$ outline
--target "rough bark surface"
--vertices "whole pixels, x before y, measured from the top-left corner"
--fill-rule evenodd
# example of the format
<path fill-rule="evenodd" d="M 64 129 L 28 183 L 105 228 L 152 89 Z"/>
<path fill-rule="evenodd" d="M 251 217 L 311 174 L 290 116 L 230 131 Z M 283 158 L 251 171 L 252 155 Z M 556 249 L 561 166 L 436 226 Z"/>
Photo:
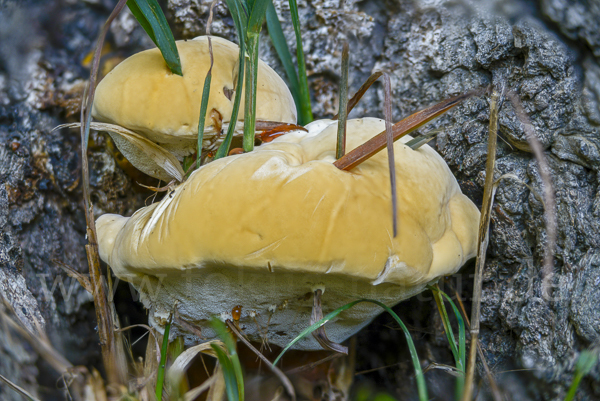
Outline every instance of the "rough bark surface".
<path fill-rule="evenodd" d="M 517 92 L 535 126 L 537 136 L 545 148 L 555 187 L 559 227 L 552 300 L 541 297 L 541 262 L 546 241 L 540 176 L 518 119 L 509 102 L 501 109 L 497 174 L 514 173 L 518 180 L 504 180 L 499 188 L 492 217 L 491 239 L 484 279 L 481 340 L 486 358 L 502 388 L 512 400 L 549 400 L 565 398 L 580 351 L 600 344 L 600 196 L 598 192 L 600 161 L 600 7 L 597 2 L 581 0 L 499 1 L 369 1 L 311 0 L 298 2 L 315 117 L 328 117 L 336 112 L 342 40 L 351 42 L 350 94 L 373 72 L 380 69 L 392 75 L 395 120 L 452 95 L 492 83 L 504 83 Z M 79 138 L 75 131 L 50 132 L 55 125 L 77 118 L 79 97 L 88 73 L 84 60 L 114 2 L 106 0 L 86 1 L 0 1 L 0 295 L 12 305 L 19 320 L 27 327 L 42 325 L 54 343 L 74 364 L 100 364 L 91 298 L 53 262 L 58 260 L 82 272 L 87 272 L 84 249 L 85 220 L 81 208 Z M 480 204 L 487 151 L 488 100 L 482 97 L 471 99 L 427 127 L 443 129 L 434 145 L 453 169 L 465 193 Z M 392 323 L 384 316 L 359 335 L 358 371 L 395 364 L 390 368 L 357 376 L 357 384 L 381 388 L 402 399 L 416 392 L 408 359 L 398 365 L 406 353 L 402 334 L 382 326 Z M 103 136 L 94 136 L 90 157 L 96 211 L 130 214 L 143 203 L 143 196 L 115 161 Z M 56 379 L 26 344 L 20 342 L 0 325 L 0 373 L 41 397 L 54 393 Z M 395 308 L 414 329 L 423 363 L 452 363 L 433 301 L 420 296 Z M 190 38 L 204 32 L 210 3 L 193 0 L 169 0 L 164 5 L 177 38 Z M 108 59 L 122 57 L 152 45 L 130 14 L 124 12 L 112 26 Z M 383 116 L 383 90 L 377 83 L 350 116 Z M 426 373 L 430 395 L 450 400 L 452 378 L 436 370 Z M 223 3 L 217 7 L 212 32 L 235 41 L 234 25 Z M 600 364 L 581 383 L 578 400 L 591 400 L 600 398 Z M 287 1 L 274 1 L 292 52 L 295 46 Z M 283 75 L 282 68 L 266 34 L 262 36 L 260 56 Z M 451 278 L 467 302 L 470 298 L 472 266 L 466 266 L 461 277 Z M 16 400 L 21 398 L 0 384 L 0 400 Z M 525 371 L 500 373 L 514 368 Z"/>

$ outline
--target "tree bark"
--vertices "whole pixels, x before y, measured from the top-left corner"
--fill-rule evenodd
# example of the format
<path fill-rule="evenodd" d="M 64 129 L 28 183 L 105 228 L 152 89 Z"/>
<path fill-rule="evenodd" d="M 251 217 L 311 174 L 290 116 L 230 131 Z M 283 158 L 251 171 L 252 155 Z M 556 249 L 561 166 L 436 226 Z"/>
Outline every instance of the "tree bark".
<path fill-rule="evenodd" d="M 392 77 L 395 122 L 421 108 L 470 89 L 503 82 L 516 91 L 531 119 L 550 166 L 557 202 L 558 238 L 551 300 L 543 298 L 541 268 L 547 238 L 539 194 L 543 192 L 538 166 L 528 149 L 525 134 L 512 107 L 506 102 L 500 113 L 497 175 L 512 173 L 521 180 L 504 180 L 500 185 L 492 215 L 491 241 L 484 273 L 481 338 L 484 353 L 502 388 L 515 399 L 563 399 L 573 377 L 575 363 L 582 350 L 597 346 L 600 339 L 600 200 L 598 193 L 600 153 L 600 5 L 583 0 L 497 1 L 337 1 L 309 0 L 300 3 L 300 16 L 315 119 L 336 114 L 342 43 L 350 41 L 350 91 L 352 95 L 373 71 L 384 70 Z M 16 318 L 27 328 L 43 327 L 53 344 L 75 365 L 100 366 L 95 317 L 90 296 L 54 262 L 58 261 L 87 274 L 80 180 L 80 144 L 77 132 L 51 130 L 54 126 L 77 119 L 80 97 L 88 72 L 85 58 L 115 1 L 0 1 L 0 296 L 12 306 Z M 487 149 L 488 101 L 483 97 L 471 99 L 428 126 L 443 129 L 432 146 L 446 159 L 465 193 L 477 203 L 481 201 Z M 89 150 L 94 201 L 97 214 L 109 212 L 131 215 L 145 200 L 134 181 L 115 160 L 104 136 L 94 135 Z M 42 399 L 56 395 L 56 375 L 26 346 L 0 323 L 0 373 Z M 451 363 L 433 300 L 424 295 L 395 307 L 406 322 L 427 334 L 416 335 L 422 363 Z M 380 317 L 359 338 L 357 371 L 397 364 L 406 353 L 401 335 L 385 327 L 387 317 Z M 204 34 L 210 1 L 171 0 L 163 4 L 178 40 Z M 153 45 L 129 13 L 125 11 L 112 25 L 105 65 Z M 360 376 L 359 381 L 377 386 L 400 398 L 416 393 L 414 384 L 409 367 L 399 365 Z M 383 92 L 381 84 L 374 85 L 349 117 L 383 117 Z M 235 30 L 223 2 L 216 7 L 212 33 L 235 41 Z M 453 379 L 435 371 L 426 374 L 431 395 L 448 400 Z M 580 385 L 579 400 L 600 398 L 600 366 L 596 366 Z M 469 265 L 449 280 L 469 304 L 473 267 Z M 286 1 L 275 2 L 292 54 L 296 46 Z M 284 73 L 264 29 L 260 44 L 261 57 L 283 76 Z M 21 399 L 11 390 L 0 384 L 1 400 Z M 526 369 L 517 373 L 499 373 L 516 369 Z"/>

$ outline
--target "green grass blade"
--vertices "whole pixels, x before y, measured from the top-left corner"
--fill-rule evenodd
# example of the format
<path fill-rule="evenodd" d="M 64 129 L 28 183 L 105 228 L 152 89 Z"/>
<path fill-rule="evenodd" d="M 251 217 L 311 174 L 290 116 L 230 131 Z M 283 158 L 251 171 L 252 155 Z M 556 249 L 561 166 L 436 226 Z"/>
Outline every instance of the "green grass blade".
<path fill-rule="evenodd" d="M 442 292 L 441 293 L 451 305 L 459 326 L 459 340 L 458 344 L 459 348 L 459 356 L 464 372 L 464 368 L 466 365 L 466 329 L 463 317 L 455 303 L 451 299 L 446 293 Z"/>
<path fill-rule="evenodd" d="M 584 376 L 590 372 L 597 362 L 598 358 L 598 354 L 594 351 L 586 350 L 581 353 L 576 364 L 575 370 L 575 374 L 571 385 L 565 398 L 565 401 L 572 401 L 575 396 L 580 383 Z"/>
<path fill-rule="evenodd" d="M 165 375 L 165 368 L 167 361 L 167 354 L 169 343 L 169 333 L 171 324 L 169 320 L 165 326 L 162 345 L 161 350 L 161 355 L 160 364 L 157 372 L 156 397 L 157 401 L 161 401 L 162 397 Z"/>
<path fill-rule="evenodd" d="M 272 0 L 254 0 L 252 6 L 250 16 L 248 19 L 248 25 L 247 32 L 258 33 L 262 30 L 262 26 L 264 22 L 265 18 L 265 14 L 268 6 Z"/>
<path fill-rule="evenodd" d="M 272 1 L 270 1 L 267 6 L 266 17 L 267 25 L 270 38 L 286 73 L 288 80 L 289 87 L 295 102 L 298 116 L 301 117 L 301 112 L 300 108 L 301 100 L 298 77 L 294 63 L 278 17 Z"/>
<path fill-rule="evenodd" d="M 131 12 L 141 26 L 155 44 L 157 43 L 152 27 L 147 19 L 141 10 L 138 6 L 135 0 L 128 0 L 127 5 Z M 142 1 L 144 0 L 139 0 Z"/>
<path fill-rule="evenodd" d="M 228 330 L 223 322 L 215 318 L 211 319 L 211 325 L 225 345 L 229 354 L 228 358 L 231 362 L 232 370 L 237 388 L 238 399 L 235 400 L 244 401 L 244 385 L 243 374 L 239 357 L 237 353 L 236 342 Z"/>
<path fill-rule="evenodd" d="M 217 355 L 217 357 L 222 368 L 225 381 L 226 389 L 227 396 L 229 401 L 239 401 L 238 386 L 232 363 L 228 355 L 219 346 L 215 344 L 211 344 L 211 346 Z"/>
<path fill-rule="evenodd" d="M 454 357 L 457 370 L 463 372 L 463 375 L 457 377 L 455 392 L 455 397 L 460 400 L 463 392 L 465 379 L 464 372 L 465 372 L 464 368 L 466 361 L 466 348 L 465 329 L 464 322 L 460 313 L 452 301 L 437 285 L 427 287 L 432 291 L 432 292 L 440 313 L 449 344 Z M 457 343 L 444 302 L 444 297 L 450 302 L 459 325 L 459 342 Z"/>
<path fill-rule="evenodd" d="M 210 91 L 210 87 L 212 76 L 212 70 L 214 61 L 210 36 L 209 37 L 209 51 L 211 62 L 209 69 L 206 76 L 203 88 L 199 118 L 198 129 L 197 147 L 197 151 L 196 168 L 200 167 L 202 160 L 203 134 L 204 135 L 206 115 L 207 111 L 209 97 Z"/>
<path fill-rule="evenodd" d="M 298 73 L 300 89 L 300 107 L 302 111 L 299 116 L 300 124 L 305 125 L 313 121 L 312 109 L 311 107 L 310 94 L 308 86 L 305 59 L 302 45 L 301 34 L 301 29 L 298 12 L 298 8 L 296 0 L 289 0 L 292 22 L 294 28 L 296 39 L 297 62 L 298 66 Z"/>
<path fill-rule="evenodd" d="M 376 300 L 366 299 L 359 299 L 351 302 L 338 308 L 332 312 L 328 314 L 322 319 L 305 329 L 289 343 L 288 343 L 272 364 L 276 365 L 288 350 L 301 339 L 337 316 L 342 312 L 362 302 L 368 302 L 378 305 L 390 314 L 402 329 L 405 335 L 415 371 L 415 375 L 417 383 L 420 401 L 428 401 L 427 390 L 423 373 L 415 346 L 410 334 L 407 328 L 401 320 L 393 310 L 381 302 Z"/>
<path fill-rule="evenodd" d="M 455 338 L 445 306 L 443 301 L 443 297 L 440 290 L 435 286 L 431 286 L 429 287 L 432 292 L 442 319 L 443 326 L 447 336 L 452 353 L 455 359 L 457 366 L 460 362 L 459 352 Z"/>
<path fill-rule="evenodd" d="M 239 0 L 226 0 L 226 2 L 235 24 L 239 42 L 245 41 L 245 35 L 247 31 L 247 13 L 244 2 Z"/>
<path fill-rule="evenodd" d="M 244 152 L 249 152 L 253 150 L 255 138 L 256 110 L 257 74 L 258 76 L 258 59 L 259 33 L 248 32 L 247 39 L 247 46 L 249 59 L 246 65 L 245 105 L 244 122 L 243 145 Z"/>
<path fill-rule="evenodd" d="M 239 54 L 238 77 L 236 87 L 234 103 L 227 133 L 222 143 L 219 147 L 215 155 L 214 160 L 227 156 L 235 130 L 238 117 L 244 79 L 245 61 L 246 46 L 245 45 L 245 34 L 246 30 L 245 26 L 245 16 L 242 5 L 239 0 L 226 0 L 227 4 L 232 15 L 235 24 L 239 42 Z"/>
<path fill-rule="evenodd" d="M 424 145 L 428 143 L 436 137 L 443 129 L 434 129 L 422 135 L 416 137 L 405 143 L 405 145 L 409 147 L 413 150 L 417 150 Z"/>
<path fill-rule="evenodd" d="M 271 0 L 253 0 L 248 2 L 248 7 L 251 11 L 248 19 L 246 35 L 246 44 L 249 61 L 246 65 L 245 107 L 244 122 L 243 147 L 245 152 L 253 151 L 255 139 L 256 109 L 257 82 L 258 74 L 259 47 L 260 33 L 264 21 L 266 9 L 268 4 Z"/>
<path fill-rule="evenodd" d="M 174 38 L 167 21 L 161 9 L 156 0 L 129 0 L 127 4 L 135 18 L 139 21 L 140 24 L 160 50 L 167 65 L 173 73 L 182 76 L 182 68 L 177 48 L 175 44 Z"/>

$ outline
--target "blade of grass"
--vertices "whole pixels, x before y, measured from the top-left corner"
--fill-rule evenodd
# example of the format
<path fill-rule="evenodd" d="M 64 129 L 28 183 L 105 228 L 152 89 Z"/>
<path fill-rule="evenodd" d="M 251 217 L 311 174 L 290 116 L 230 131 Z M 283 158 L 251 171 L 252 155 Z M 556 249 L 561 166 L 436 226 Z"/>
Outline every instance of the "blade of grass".
<path fill-rule="evenodd" d="M 157 401 L 161 401 L 162 399 L 163 390 L 165 375 L 165 371 L 167 360 L 167 354 L 169 343 L 169 335 L 171 323 L 171 317 L 165 326 L 162 345 L 161 350 L 161 354 L 159 367 L 157 373 L 157 378 L 156 391 L 155 393 Z"/>
<path fill-rule="evenodd" d="M 148 175 L 158 178 L 168 180 L 173 178 L 182 183 L 185 174 L 180 163 L 175 156 L 154 142 L 135 132 L 120 126 L 112 124 L 95 122 L 91 122 L 88 127 L 92 130 L 108 132 L 115 142 L 120 141 L 124 141 L 128 143 L 133 154 L 133 149 L 137 149 L 138 155 L 145 155 L 144 164 L 138 164 L 134 159 L 130 159 L 132 164 L 141 171 Z M 52 131 L 65 128 L 74 128 L 81 127 L 81 123 L 70 123 L 57 126 Z"/>
<path fill-rule="evenodd" d="M 455 304 L 447 294 L 441 291 L 441 293 L 451 305 L 459 326 L 459 338 L 458 342 L 459 350 L 459 356 L 462 367 L 463 372 L 466 365 L 466 332 L 464 320 L 460 312 Z"/>
<path fill-rule="evenodd" d="M 268 32 L 274 47 L 282 64 L 287 76 L 290 89 L 295 102 L 300 125 L 304 125 L 303 114 L 301 107 L 301 99 L 298 76 L 292 58 L 291 54 L 278 17 L 272 1 L 269 1 L 267 6 L 266 17 Z"/>
<path fill-rule="evenodd" d="M 385 131 L 388 160 L 388 165 L 390 180 L 392 215 L 393 235 L 394 239 L 397 235 L 398 224 L 397 207 L 397 193 L 395 167 L 395 157 L 393 144 L 394 140 L 392 128 L 392 105 L 391 84 L 390 79 L 388 74 L 384 74 L 384 81 L 385 97 L 384 101 L 385 107 L 384 106 L 385 124 L 386 129 Z"/>
<path fill-rule="evenodd" d="M 128 0 L 127 5 L 133 15 L 153 42 L 157 45 L 156 37 L 152 26 L 138 5 L 137 1 L 143 2 L 146 0 Z"/>
<path fill-rule="evenodd" d="M 210 37 L 208 38 L 210 55 L 211 61 L 209 70 L 206 76 L 203 88 L 199 120 L 198 127 L 197 150 L 196 168 L 200 168 L 202 161 L 202 153 L 203 141 L 208 103 L 210 92 L 210 87 L 212 78 L 213 58 L 212 45 Z"/>
<path fill-rule="evenodd" d="M 420 111 L 409 116 L 397 123 L 392 127 L 395 141 L 443 114 L 463 101 L 473 96 L 483 93 L 486 89 L 482 88 L 447 99 L 435 105 Z M 386 130 L 379 134 L 347 154 L 333 163 L 338 168 L 344 170 L 352 169 L 383 149 L 387 145 Z"/>
<path fill-rule="evenodd" d="M 413 150 L 417 150 L 424 145 L 428 143 L 436 137 L 443 129 L 434 129 L 422 135 L 420 135 L 405 143 L 405 145 L 409 147 Z"/>
<path fill-rule="evenodd" d="M 238 76 L 235 93 L 234 103 L 227 133 L 222 143 L 219 147 L 215 155 L 214 160 L 227 156 L 235 130 L 238 117 L 244 80 L 245 62 L 246 49 L 245 42 L 246 23 L 245 16 L 242 6 L 239 0 L 226 0 L 229 9 L 234 21 L 239 42 L 238 71 Z"/>
<path fill-rule="evenodd" d="M 257 86 L 258 64 L 258 59 L 259 33 L 248 32 L 246 45 L 248 49 L 247 51 L 249 58 L 246 64 L 246 70 L 245 101 L 243 143 L 244 152 L 249 152 L 253 150 L 255 138 L 256 110 L 256 96 Z"/>
<path fill-rule="evenodd" d="M 232 363 L 229 357 L 225 352 L 225 351 L 215 344 L 211 344 L 211 346 L 217 355 L 218 360 L 222 367 L 226 385 L 226 391 L 229 401 L 239 401 L 240 399 L 238 391 L 238 384 L 236 380 L 236 377 Z"/>
<path fill-rule="evenodd" d="M 118 15 L 126 5 L 126 0 L 119 0 L 109 17 L 103 26 L 97 41 L 93 57 L 89 83 L 82 97 L 81 114 L 80 113 L 81 124 L 82 180 L 84 211 L 86 218 L 86 232 L 88 243 L 85 247 L 90 275 L 90 281 L 92 288 L 99 336 L 103 361 L 109 383 L 125 383 L 127 379 L 127 367 L 125 355 L 121 344 L 117 344 L 113 330 L 114 324 L 111 311 L 101 277 L 100 261 L 99 257 L 94 213 L 90 195 L 89 168 L 87 153 L 91 119 L 91 112 L 97 81 L 101 53 L 105 38 L 111 23 Z"/>
<path fill-rule="evenodd" d="M 212 70 L 214 63 L 214 58 L 212 46 L 212 42 L 210 34 L 210 30 L 212 23 L 214 7 L 219 0 L 213 0 L 213 1 L 210 7 L 209 16 L 206 29 L 206 35 L 208 38 L 210 61 L 210 66 L 205 78 L 202 95 L 198 127 L 197 150 L 196 168 L 200 168 L 202 161 L 202 154 L 203 140 L 208 103 L 210 92 L 210 88 L 212 77 Z"/>
<path fill-rule="evenodd" d="M 262 29 L 263 24 L 265 20 L 265 16 L 268 5 L 272 4 L 272 0 L 254 0 L 252 3 L 252 10 L 248 19 L 248 24 L 247 31 L 254 33 L 260 33 Z"/>
<path fill-rule="evenodd" d="M 440 290 L 438 284 L 429 287 L 433 294 L 444 326 L 450 347 L 454 357 L 457 370 L 463 373 L 457 377 L 455 392 L 455 399 L 460 400 L 464 387 L 465 376 L 464 375 L 466 340 L 464 322 L 456 306 L 444 292 Z M 457 344 L 443 300 L 445 297 L 450 303 L 452 307 L 459 326 L 459 342 Z"/>
<path fill-rule="evenodd" d="M 183 396 L 183 401 L 193 401 L 197 399 L 203 393 L 208 390 L 215 382 L 218 376 L 213 375 L 202 383 L 202 384 L 186 392 Z"/>
<path fill-rule="evenodd" d="M 350 114 L 351 110 L 355 107 L 362 97 L 377 79 L 383 75 L 383 72 L 378 71 L 372 74 L 359 89 L 353 97 L 349 100 L 347 108 L 347 114 Z M 331 119 L 335 120 L 339 118 L 339 114 L 337 114 Z"/>
<path fill-rule="evenodd" d="M 251 10 L 248 20 L 246 35 L 246 43 L 249 59 L 246 65 L 245 108 L 244 121 L 243 148 L 245 152 L 253 151 L 255 139 L 257 79 L 258 79 L 259 44 L 260 36 L 267 6 L 271 0 L 254 0 L 248 6 Z"/>
<path fill-rule="evenodd" d="M 278 356 L 273 363 L 275 366 L 279 362 L 285 353 L 295 344 L 301 339 L 337 316 L 342 312 L 351 308 L 359 303 L 368 302 L 378 305 L 390 314 L 402 329 L 406 338 L 415 371 L 415 375 L 417 383 L 420 401 L 424 401 L 428 400 L 426 384 L 418 355 L 410 334 L 407 328 L 394 311 L 386 305 L 379 301 L 370 299 L 360 299 L 351 302 L 340 307 L 328 314 L 322 319 L 306 328 L 300 333 L 289 343 L 285 347 Z"/>
<path fill-rule="evenodd" d="M 130 0 L 126 2 L 134 16 L 160 50 L 167 65 L 172 73 L 182 76 L 182 68 L 178 52 L 173 35 L 166 19 L 161 9 L 156 0 Z"/>
<path fill-rule="evenodd" d="M 301 32 L 301 27 L 298 12 L 298 8 L 296 0 L 289 0 L 292 22 L 296 38 L 296 47 L 298 70 L 298 75 L 300 90 L 300 94 L 301 98 L 300 102 L 300 106 L 302 110 L 301 116 L 301 126 L 310 123 L 313 119 L 310 95 L 308 86 L 305 59 L 302 45 Z"/>
<path fill-rule="evenodd" d="M 435 285 L 429 287 L 433 294 L 439 312 L 442 319 L 443 326 L 449 341 L 449 344 L 457 366 L 461 363 L 458 349 L 453 331 L 450 322 L 449 317 L 447 313 L 439 287 L 435 283 Z"/>
<path fill-rule="evenodd" d="M 491 371 L 486 360 L 479 342 L 477 344 L 477 351 L 480 358 L 482 362 L 490 388 L 494 401 L 503 401 L 504 399 L 497 384 Z M 466 324 L 466 328 L 470 330 L 470 322 L 468 317 L 463 303 L 459 293 L 454 288 L 454 293 L 456 297 L 458 303 L 460 307 L 461 314 Z"/>
<path fill-rule="evenodd" d="M 486 175 L 484 187 L 484 195 L 481 209 L 482 211 L 479 224 L 478 247 L 477 252 L 474 283 L 471 322 L 471 339 L 469 359 L 466 372 L 465 387 L 462 398 L 463 401 L 471 401 L 472 395 L 477 354 L 478 337 L 480 324 L 480 314 L 483 270 L 485 263 L 486 253 L 489 240 L 489 227 L 492 205 L 493 205 L 494 175 L 497 141 L 498 119 L 499 110 L 501 99 L 501 95 L 497 90 L 493 90 L 491 96 L 489 126 L 488 149 L 486 165 Z"/>
<path fill-rule="evenodd" d="M 337 131 L 336 159 L 343 157 L 345 153 L 346 143 L 347 113 L 348 91 L 348 81 L 349 59 L 349 46 L 347 42 L 344 42 L 342 53 L 340 90 L 339 97 L 339 119 Z"/>
<path fill-rule="evenodd" d="M 231 334 L 227 330 L 225 324 L 221 321 L 213 317 L 211 320 L 211 326 L 216 331 L 218 336 L 224 343 L 228 352 L 228 359 L 230 360 L 234 375 L 235 381 L 237 385 L 237 393 L 239 398 L 235 400 L 244 401 L 244 383 L 243 374 L 239 357 L 237 353 L 236 344 Z"/>
<path fill-rule="evenodd" d="M 584 376 L 590 372 L 597 362 L 598 358 L 597 353 L 589 350 L 584 350 L 580 355 L 578 359 L 576 364 L 574 377 L 571 385 L 565 398 L 565 401 L 572 401 L 575 396 L 580 383 Z"/>

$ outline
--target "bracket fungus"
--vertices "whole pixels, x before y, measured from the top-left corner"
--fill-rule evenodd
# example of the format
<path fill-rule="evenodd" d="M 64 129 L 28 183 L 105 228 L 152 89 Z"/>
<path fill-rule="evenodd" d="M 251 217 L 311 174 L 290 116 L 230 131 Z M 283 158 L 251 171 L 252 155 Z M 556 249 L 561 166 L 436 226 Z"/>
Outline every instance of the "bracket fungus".
<path fill-rule="evenodd" d="M 314 294 L 322 294 L 321 305 L 326 312 L 360 298 L 373 298 L 391 306 L 418 293 L 441 276 L 455 273 L 476 251 L 479 210 L 462 192 L 444 160 L 428 145 L 415 151 L 403 144 L 411 138 L 407 136 L 394 144 L 398 195 L 398 234 L 393 238 L 387 154 L 383 151 L 348 172 L 334 167 L 337 121 L 319 120 L 306 126 L 307 131 L 293 131 L 257 148 L 252 152 L 219 159 L 196 170 L 186 182 L 176 187 L 161 201 L 139 210 L 131 217 L 108 214 L 97 219 L 100 257 L 110 265 L 117 276 L 130 282 L 137 288 L 155 326 L 161 327 L 175 307 L 183 319 L 200 327 L 205 340 L 215 336 L 208 322 L 213 315 L 230 320 L 233 306 L 242 305 L 242 312 L 235 312 L 243 332 L 248 338 L 284 346 L 309 324 Z M 382 311 L 377 305 L 362 303 L 346 311 L 328 323 L 327 332 L 332 341 L 341 342 L 362 328 Z M 385 121 L 373 117 L 347 121 L 347 149 L 351 150 L 385 129 Z M 294 346 L 298 349 L 321 349 L 315 338 L 305 337 Z M 174 331 L 192 338 L 175 325 Z"/>
<path fill-rule="evenodd" d="M 93 104 L 92 115 L 96 120 L 123 128 L 110 131 L 108 125 L 101 126 L 110 133 L 120 151 L 137 168 L 154 177 L 169 180 L 167 176 L 149 160 L 148 153 L 139 144 L 141 136 L 165 149 L 179 159 L 196 152 L 201 100 L 204 82 L 211 63 L 207 35 L 192 40 L 176 42 L 183 70 L 183 77 L 169 71 L 158 48 L 140 52 L 128 58 L 115 67 L 98 85 Z M 222 38 L 211 36 L 212 48 L 214 61 L 204 134 L 203 148 L 215 151 L 222 139 L 222 128 L 230 123 L 237 81 L 239 50 L 237 45 Z M 265 63 L 259 59 L 256 104 L 256 119 L 291 124 L 296 124 L 296 107 L 290 91 L 279 75 Z M 243 124 L 243 96 L 235 132 L 241 135 Z"/>

